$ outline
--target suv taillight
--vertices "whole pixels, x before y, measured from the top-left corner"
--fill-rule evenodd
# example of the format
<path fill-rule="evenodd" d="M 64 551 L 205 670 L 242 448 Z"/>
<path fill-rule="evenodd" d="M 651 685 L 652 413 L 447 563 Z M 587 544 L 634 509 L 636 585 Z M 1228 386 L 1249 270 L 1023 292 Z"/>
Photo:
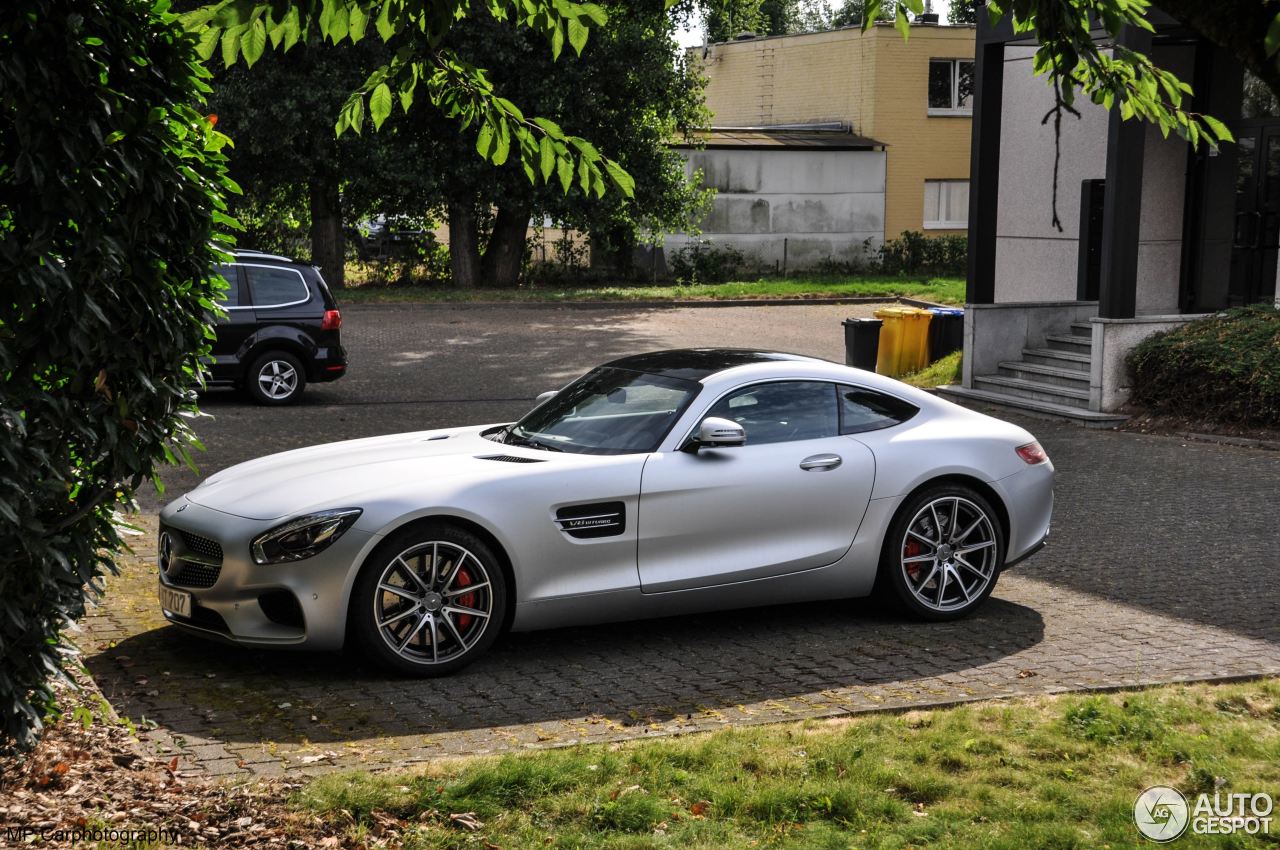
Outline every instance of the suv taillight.
<path fill-rule="evenodd" d="M 1047 454 L 1038 442 L 1033 442 L 1016 448 L 1015 451 L 1027 464 L 1033 465 L 1042 463 L 1048 460 Z"/>
<path fill-rule="evenodd" d="M 340 311 L 336 309 L 325 310 L 322 322 L 321 329 L 327 331 L 340 329 L 342 322 Z"/>

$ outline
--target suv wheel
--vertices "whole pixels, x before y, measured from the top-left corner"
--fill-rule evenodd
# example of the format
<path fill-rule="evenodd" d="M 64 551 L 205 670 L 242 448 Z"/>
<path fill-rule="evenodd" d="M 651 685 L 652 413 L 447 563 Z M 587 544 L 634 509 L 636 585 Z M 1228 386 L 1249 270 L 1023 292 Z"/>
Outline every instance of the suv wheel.
<path fill-rule="evenodd" d="M 257 403 L 265 405 L 286 405 L 295 402 L 302 394 L 306 384 L 306 376 L 301 362 L 291 354 L 279 351 L 273 351 L 260 356 L 251 366 L 246 376 L 246 388 L 250 397 Z"/>

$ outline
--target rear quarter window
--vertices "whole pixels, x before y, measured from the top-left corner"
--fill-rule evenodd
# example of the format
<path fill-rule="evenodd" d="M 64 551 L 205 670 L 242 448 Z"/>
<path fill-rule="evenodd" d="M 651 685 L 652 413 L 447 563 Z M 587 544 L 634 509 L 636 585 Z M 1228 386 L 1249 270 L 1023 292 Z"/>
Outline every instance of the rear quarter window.
<path fill-rule="evenodd" d="M 892 427 L 910 420 L 919 412 L 919 408 L 905 401 L 889 395 L 858 387 L 840 386 L 838 390 L 840 401 L 841 433 L 846 435 L 867 432 Z"/>
<path fill-rule="evenodd" d="M 277 307 L 306 302 L 310 299 L 310 291 L 301 273 L 294 269 L 283 267 L 244 265 L 245 270 L 254 307 L 259 308 Z"/>

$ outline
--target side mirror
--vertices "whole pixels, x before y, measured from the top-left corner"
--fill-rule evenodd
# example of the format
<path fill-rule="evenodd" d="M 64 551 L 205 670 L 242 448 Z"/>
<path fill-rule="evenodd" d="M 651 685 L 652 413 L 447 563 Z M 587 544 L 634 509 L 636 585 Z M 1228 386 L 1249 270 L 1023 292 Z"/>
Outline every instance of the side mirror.
<path fill-rule="evenodd" d="M 540 405 L 557 395 L 558 391 L 553 390 L 544 392 L 538 395 L 535 400 L 535 406 Z"/>
<path fill-rule="evenodd" d="M 745 429 L 739 424 L 727 419 L 716 417 L 708 417 L 701 422 L 697 436 L 697 447 L 719 448 L 743 446 L 746 442 L 746 436 Z"/>

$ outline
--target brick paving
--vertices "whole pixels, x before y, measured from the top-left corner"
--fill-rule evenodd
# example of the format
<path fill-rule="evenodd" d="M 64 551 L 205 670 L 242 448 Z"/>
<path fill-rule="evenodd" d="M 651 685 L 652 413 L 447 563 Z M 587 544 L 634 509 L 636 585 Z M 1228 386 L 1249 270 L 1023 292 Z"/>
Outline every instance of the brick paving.
<path fill-rule="evenodd" d="M 885 613 L 865 601 L 838 601 L 506 636 L 477 664 L 445 680 L 408 680 L 388 676 L 345 656 L 247 650 L 193 639 L 165 625 L 154 601 L 154 514 L 140 518 L 147 530 L 98 607 L 81 623 L 87 665 L 116 709 L 143 725 L 149 744 L 178 755 L 185 769 L 221 778 L 401 766 L 438 757 L 647 737 L 747 724 L 1018 695 L 1280 673 L 1280 571 L 1275 570 L 1275 491 L 1280 479 L 1280 453 L 1078 428 L 1027 419 L 1059 467 L 1057 510 L 1051 546 L 1005 576 L 980 614 L 958 623 L 926 624 Z M 348 312 L 348 344 L 369 377 L 324 387 L 295 411 L 261 410 L 227 397 L 209 400 L 216 417 L 197 426 L 209 449 L 205 472 L 256 454 L 316 441 L 518 415 L 540 389 L 615 353 L 680 344 L 748 344 L 765 336 L 776 347 L 838 357 L 840 327 L 815 308 L 778 307 L 726 317 L 727 310 L 538 311 L 537 315 L 430 309 Z M 500 318 L 514 322 L 508 333 L 484 335 L 465 353 L 457 340 L 415 360 L 412 339 L 438 340 L 458 323 L 483 328 Z M 391 382 L 383 373 L 402 360 L 408 373 Z M 177 472 L 169 483 L 178 492 L 193 483 Z"/>

